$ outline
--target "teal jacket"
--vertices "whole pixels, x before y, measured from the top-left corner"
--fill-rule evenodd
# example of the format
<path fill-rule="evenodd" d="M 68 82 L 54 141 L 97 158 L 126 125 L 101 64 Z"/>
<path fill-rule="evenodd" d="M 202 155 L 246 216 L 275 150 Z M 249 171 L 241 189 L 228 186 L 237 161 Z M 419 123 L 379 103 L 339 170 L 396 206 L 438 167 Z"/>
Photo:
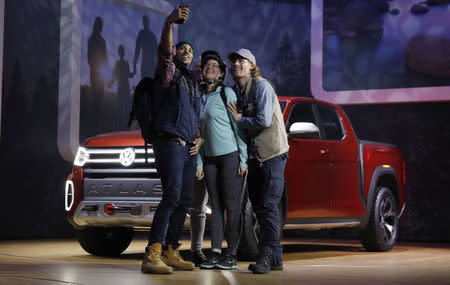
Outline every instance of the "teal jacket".
<path fill-rule="evenodd" d="M 204 93 L 201 97 L 200 124 L 200 133 L 204 141 L 204 142 L 197 157 L 197 169 L 203 168 L 203 157 L 213 157 L 228 154 L 238 150 L 239 151 L 240 165 L 247 168 L 247 160 L 248 156 L 247 151 L 247 145 L 245 142 L 244 137 L 239 129 L 238 125 L 225 106 L 220 95 L 220 91 L 223 87 L 219 86 L 215 92 L 211 93 L 207 100 Z M 227 104 L 232 101 L 236 101 L 237 99 L 236 95 L 231 88 L 225 87 L 225 93 L 227 100 Z"/>

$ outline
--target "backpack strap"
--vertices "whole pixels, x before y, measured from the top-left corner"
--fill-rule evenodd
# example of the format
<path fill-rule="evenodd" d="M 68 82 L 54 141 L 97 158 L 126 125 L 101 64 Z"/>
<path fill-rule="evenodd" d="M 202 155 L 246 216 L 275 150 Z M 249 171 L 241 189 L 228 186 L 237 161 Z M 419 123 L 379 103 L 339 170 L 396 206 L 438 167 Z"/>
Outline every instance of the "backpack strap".
<path fill-rule="evenodd" d="M 228 110 L 227 101 L 225 91 L 226 86 L 222 86 L 220 93 L 221 98 L 225 107 L 225 110 L 227 114 L 230 121 L 231 126 L 233 129 L 234 131 L 234 125 L 232 120 L 234 120 L 234 118 L 231 118 L 229 113 Z"/>
<path fill-rule="evenodd" d="M 226 100 L 227 102 L 225 91 L 225 86 L 222 86 L 220 93 L 221 98 L 226 108 L 227 108 L 227 104 Z"/>

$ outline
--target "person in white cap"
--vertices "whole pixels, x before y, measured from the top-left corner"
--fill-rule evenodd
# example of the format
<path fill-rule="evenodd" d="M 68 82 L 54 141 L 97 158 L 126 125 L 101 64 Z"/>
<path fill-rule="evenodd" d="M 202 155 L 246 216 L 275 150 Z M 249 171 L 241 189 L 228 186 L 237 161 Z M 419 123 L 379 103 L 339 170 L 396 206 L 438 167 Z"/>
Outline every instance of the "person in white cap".
<path fill-rule="evenodd" d="M 248 189 L 249 197 L 256 214 L 260 227 L 260 232 L 258 248 L 259 252 L 256 264 L 249 264 L 249 270 L 256 274 L 264 274 L 274 270 L 282 270 L 282 249 L 279 239 L 279 233 L 280 227 L 278 213 L 278 206 L 284 190 L 284 171 L 287 159 L 287 154 L 289 147 L 283 118 L 279 103 L 274 88 L 270 82 L 261 77 L 254 55 L 247 49 L 241 49 L 229 54 L 230 65 L 230 71 L 236 83 L 233 88 L 237 96 L 237 102 L 231 102 L 228 106 L 233 117 L 238 123 L 240 127 L 247 131 L 249 157 L 248 162 Z"/>

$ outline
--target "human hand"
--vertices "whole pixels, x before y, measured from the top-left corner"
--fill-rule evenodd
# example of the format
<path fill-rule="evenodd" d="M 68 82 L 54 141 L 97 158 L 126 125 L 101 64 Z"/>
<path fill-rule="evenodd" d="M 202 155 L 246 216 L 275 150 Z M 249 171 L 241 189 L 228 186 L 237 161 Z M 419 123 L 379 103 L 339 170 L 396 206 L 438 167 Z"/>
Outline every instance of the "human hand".
<path fill-rule="evenodd" d="M 194 146 L 191 147 L 189 151 L 189 154 L 192 155 L 196 155 L 198 152 L 203 142 L 203 139 L 198 137 L 199 138 L 194 139 Z"/>
<path fill-rule="evenodd" d="M 199 170 L 198 168 L 195 175 L 197 179 L 198 180 L 202 180 L 204 176 L 203 168 L 199 168 Z"/>
<path fill-rule="evenodd" d="M 247 168 L 244 167 L 240 165 L 238 169 L 238 174 L 239 176 L 243 176 L 247 171 Z"/>
<path fill-rule="evenodd" d="M 231 113 L 235 121 L 238 122 L 242 118 L 242 114 L 238 109 L 235 101 L 233 101 L 228 104 L 228 109 Z"/>
<path fill-rule="evenodd" d="M 184 24 L 187 19 L 189 15 L 189 8 L 186 6 L 177 6 L 168 17 L 167 20 L 167 24 L 171 24 L 175 23 L 180 24 Z"/>

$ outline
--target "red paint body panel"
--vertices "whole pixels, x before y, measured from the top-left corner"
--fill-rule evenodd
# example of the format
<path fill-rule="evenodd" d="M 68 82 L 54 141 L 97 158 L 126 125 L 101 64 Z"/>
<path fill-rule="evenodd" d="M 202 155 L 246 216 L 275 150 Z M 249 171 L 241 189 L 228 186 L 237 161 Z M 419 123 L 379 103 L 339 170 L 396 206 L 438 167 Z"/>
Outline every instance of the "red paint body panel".
<path fill-rule="evenodd" d="M 364 179 L 363 184 L 364 199 L 368 198 L 370 186 L 375 169 L 384 164 L 392 165 L 396 171 L 399 188 L 399 210 L 404 206 L 403 159 L 397 148 L 384 145 L 365 145 L 363 149 L 363 157 L 359 158 L 359 143 L 349 120 L 342 108 L 336 105 L 310 98 L 301 98 L 279 97 L 279 101 L 287 102 L 283 115 L 285 123 L 294 104 L 300 102 L 311 102 L 326 105 L 335 108 L 345 131 L 345 137 L 339 141 L 324 140 L 288 139 L 290 147 L 285 173 L 286 186 L 288 190 L 288 204 L 287 219 L 309 218 L 365 216 L 366 208 L 360 194 L 360 160 L 364 161 L 362 166 Z"/>
<path fill-rule="evenodd" d="M 330 158 L 328 153 L 323 154 L 322 151 L 327 149 L 327 143 L 319 140 L 289 139 L 289 158 L 286 165 L 285 176 L 285 181 L 288 192 L 288 205 L 287 218 L 317 217 L 327 217 L 331 215 L 330 186 L 327 176 L 331 175 Z"/>
<path fill-rule="evenodd" d="M 370 186 L 372 179 L 373 173 L 378 166 L 383 165 L 389 165 L 394 168 L 397 176 L 399 200 L 399 208 L 403 207 L 405 202 L 404 189 L 404 171 L 403 166 L 404 160 L 402 155 L 398 149 L 394 147 L 374 145 L 364 145 L 363 149 L 364 179 L 364 193 L 366 197 L 367 197 Z"/>
<path fill-rule="evenodd" d="M 144 146 L 144 140 L 142 139 L 140 130 L 136 130 L 134 131 L 128 131 L 116 132 L 101 134 L 91 138 L 85 140 L 81 145 L 88 147 L 103 147 L 126 146 Z"/>
<path fill-rule="evenodd" d="M 359 182 L 358 153 L 358 142 L 347 117 L 341 108 L 336 108 L 340 120 L 345 130 L 345 135 L 343 140 L 339 141 L 328 141 L 328 145 L 331 158 L 331 166 L 332 170 L 329 179 L 332 184 L 330 194 L 332 212 L 332 216 L 361 216 L 365 213 L 365 209 L 359 197 Z"/>

